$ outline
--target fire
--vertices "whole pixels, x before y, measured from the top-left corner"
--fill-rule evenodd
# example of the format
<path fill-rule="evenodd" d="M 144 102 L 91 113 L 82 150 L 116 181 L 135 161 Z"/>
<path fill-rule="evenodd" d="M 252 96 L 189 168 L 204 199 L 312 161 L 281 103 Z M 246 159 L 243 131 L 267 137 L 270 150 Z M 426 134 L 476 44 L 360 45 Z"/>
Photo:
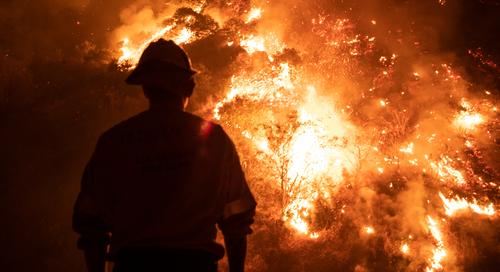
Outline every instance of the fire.
<path fill-rule="evenodd" d="M 172 26 L 168 26 L 157 31 L 149 38 L 134 47 L 132 47 L 130 40 L 127 36 L 122 39 L 122 46 L 120 50 L 122 54 L 117 61 L 119 65 L 123 65 L 130 64 L 132 69 L 137 63 L 141 55 L 143 50 L 147 47 L 148 44 L 162 37 L 174 27 Z"/>
<path fill-rule="evenodd" d="M 484 123 L 484 118 L 481 114 L 477 113 L 473 113 L 463 112 L 457 116 L 454 122 L 457 127 L 469 130 L 473 130 L 474 129 L 479 125 L 483 123 Z"/>
<path fill-rule="evenodd" d="M 122 52 L 122 56 L 118 60 L 118 65 L 123 65 L 130 64 L 133 69 L 139 60 L 140 56 L 149 43 L 158 39 L 166 35 L 176 26 L 171 25 L 166 27 L 159 30 L 155 33 L 150 38 L 143 42 L 136 48 L 132 48 L 130 42 L 129 38 L 125 37 L 122 41 L 122 46 L 119 50 Z M 186 28 L 182 28 L 176 35 L 171 35 L 170 39 L 179 44 L 183 44 L 189 42 L 193 39 L 193 32 Z"/>
<path fill-rule="evenodd" d="M 241 40 L 240 45 L 241 46 L 250 54 L 252 54 L 256 52 L 261 52 L 266 51 L 265 44 L 264 46 L 265 41 L 263 37 L 256 37 L 252 35 L 247 38 L 243 40 Z"/>
<path fill-rule="evenodd" d="M 281 51 L 286 46 L 278 40 L 276 36 L 272 34 L 267 35 L 257 36 L 253 35 L 243 36 L 240 40 L 239 46 L 241 46 L 247 53 L 251 55 L 257 52 L 266 52 L 269 58 L 272 62 L 272 54 Z"/>
<path fill-rule="evenodd" d="M 436 162 L 431 162 L 430 165 L 435 172 L 437 173 L 440 178 L 441 181 L 451 180 L 455 182 L 460 185 L 462 185 L 466 183 L 465 179 L 462 173 L 451 165 L 453 161 L 449 156 L 442 156 L 440 161 Z"/>
<path fill-rule="evenodd" d="M 174 42 L 175 42 L 178 44 L 182 44 L 186 43 L 192 39 L 193 35 L 193 33 L 188 29 L 187 28 L 183 28 L 180 32 L 176 37 L 173 37 Z"/>
<path fill-rule="evenodd" d="M 293 88 L 290 71 L 288 63 L 281 63 L 278 65 L 272 66 L 270 70 L 265 70 L 260 73 L 249 76 L 246 74 L 232 77 L 230 90 L 223 99 L 216 104 L 213 111 L 213 115 L 214 119 L 219 120 L 221 118 L 219 113 L 222 107 L 238 98 L 244 98 L 256 101 L 263 100 L 268 100 L 269 102 L 282 101 L 288 97 L 284 92 L 287 92 Z"/>
<path fill-rule="evenodd" d="M 410 143 L 405 147 L 403 147 L 398 151 L 409 154 L 413 154 L 414 144 L 415 143 Z"/>
<path fill-rule="evenodd" d="M 430 268 L 429 265 L 426 269 L 427 272 L 438 271 L 443 269 L 442 262 L 447 255 L 442 238 L 442 234 L 436 221 L 432 217 L 428 216 L 427 218 L 428 224 L 429 229 L 435 241 L 436 247 L 433 251 L 433 256 L 429 259 L 430 263 Z"/>
<path fill-rule="evenodd" d="M 262 14 L 262 9 L 260 8 L 254 7 L 249 11 L 248 16 L 246 20 L 246 23 L 249 23 L 256 20 L 261 18 Z"/>
<path fill-rule="evenodd" d="M 283 219 L 287 222 L 297 231 L 302 234 L 309 234 L 310 230 L 309 225 L 305 218 L 309 216 L 312 208 L 313 208 L 312 204 L 306 199 L 296 199 L 290 203 L 285 209 L 284 215 Z"/>
<path fill-rule="evenodd" d="M 484 123 L 485 123 L 485 119 L 483 115 L 479 113 L 474 111 L 474 109 L 468 101 L 464 99 L 462 99 L 461 104 L 461 106 L 465 109 L 458 114 L 457 114 L 454 120 L 453 124 L 460 129 L 470 131 L 475 129 L 480 125 Z"/>
<path fill-rule="evenodd" d="M 410 249 L 409 248 L 408 244 L 406 243 L 404 243 L 401 247 L 400 249 L 403 254 L 409 254 Z"/>
<path fill-rule="evenodd" d="M 491 216 L 495 215 L 495 210 L 492 203 L 486 206 L 481 206 L 477 204 L 477 200 L 475 198 L 472 203 L 463 198 L 459 198 L 458 196 L 453 199 L 449 199 L 445 197 L 441 192 L 439 195 L 442 200 L 444 204 L 445 209 L 448 216 L 452 216 L 456 213 L 461 210 L 470 210 L 478 214 L 484 215 Z"/>
<path fill-rule="evenodd" d="M 286 240 L 282 247 L 295 247 L 302 243 L 314 243 L 328 239 L 342 239 L 336 231 L 342 224 L 355 226 L 362 238 L 382 236 L 390 249 L 385 253 L 399 255 L 426 268 L 427 272 L 444 270 L 451 264 L 456 242 L 443 240 L 452 230 L 450 222 L 435 219 L 424 214 L 442 214 L 451 217 L 462 211 L 468 211 L 493 218 L 496 214 L 496 198 L 485 198 L 486 193 L 499 189 L 494 171 L 485 173 L 482 147 L 494 144 L 498 123 L 497 108 L 491 92 L 484 93 L 485 99 L 467 94 L 463 87 L 469 85 L 451 64 L 433 63 L 404 69 L 404 76 L 398 73 L 401 52 L 380 50 L 379 38 L 357 33 L 355 20 L 321 13 L 298 22 L 293 28 L 282 30 L 268 2 L 253 3 L 249 6 L 230 1 L 225 6 L 203 1 L 190 1 L 179 6 L 182 12 L 167 9 L 158 11 L 140 28 L 129 22 L 117 30 L 115 40 L 118 64 L 128 68 L 136 64 L 142 51 L 150 42 L 160 38 L 172 39 L 183 46 L 208 37 L 216 37 L 216 50 L 237 49 L 241 52 L 227 69 L 227 77 L 220 80 L 210 78 L 210 73 L 196 75 L 204 79 L 209 78 L 221 86 L 213 102 L 203 106 L 200 114 L 221 124 L 235 141 L 252 189 L 256 187 L 256 196 L 261 208 L 263 229 Z M 389 221 L 377 212 L 389 201 L 391 207 L 402 207 Z M 396 221 L 402 226 L 411 225 L 414 236 L 388 228 Z M 403 193 L 423 196 L 409 204 L 399 196 Z M 285 238 L 276 229 L 276 220 L 291 234 Z M 441 192 L 453 191 L 466 198 L 447 198 Z M 378 28 L 383 22 L 369 19 L 370 28 Z M 416 229 L 429 234 L 422 238 L 417 235 Z M 491 199 L 492 203 L 478 204 L 478 200 Z M 408 78 L 408 82 L 396 82 L 397 77 Z M 307 24 L 307 31 L 300 30 L 297 25 Z M 421 226 L 403 220 L 425 222 Z M 414 210 L 423 211 L 411 219 Z M 438 194 L 442 202 L 434 203 Z M 433 249 L 424 254 L 431 243 Z M 413 183 L 420 185 L 405 189 Z"/>
<path fill-rule="evenodd" d="M 283 219 L 297 232 L 308 235 L 312 238 L 318 238 L 319 234 L 310 232 L 309 219 L 314 209 L 313 203 L 319 196 L 313 192 L 323 189 L 327 189 L 332 180 L 340 181 L 344 170 L 352 169 L 354 160 L 352 151 L 344 146 L 339 146 L 330 140 L 327 131 L 336 131 L 337 137 L 344 138 L 348 132 L 345 126 L 339 125 L 344 121 L 337 113 L 324 103 L 316 100 L 316 89 L 312 86 L 306 86 L 307 97 L 298 109 L 299 113 L 297 121 L 299 126 L 290 136 L 290 140 L 286 147 L 282 146 L 279 151 L 283 154 L 281 158 L 287 161 L 286 175 L 281 182 L 285 183 L 284 189 L 289 200 L 283 210 Z M 221 119 L 220 111 L 226 105 L 237 99 L 244 99 L 260 101 L 288 103 L 291 92 L 295 87 L 291 75 L 289 64 L 282 63 L 277 67 L 271 69 L 272 73 L 265 73 L 254 78 L 240 77 L 232 77 L 232 87 L 226 97 L 216 104 L 213 113 L 214 119 Z M 254 145 L 260 150 L 275 157 L 279 155 L 270 150 L 268 140 L 249 137 L 249 133 L 245 130 L 246 137 L 254 141 Z M 330 197 L 325 193 L 322 197 Z"/>
<path fill-rule="evenodd" d="M 365 233 L 370 234 L 374 234 L 375 232 L 374 228 L 370 226 L 367 226 L 363 228 Z"/>
<path fill-rule="evenodd" d="M 120 49 L 120 50 L 122 54 L 121 58 L 117 61 L 122 62 L 123 62 L 126 60 L 133 59 L 134 57 L 134 51 L 129 48 L 129 44 L 130 42 L 128 38 L 126 37 L 122 40 L 123 45 Z"/>

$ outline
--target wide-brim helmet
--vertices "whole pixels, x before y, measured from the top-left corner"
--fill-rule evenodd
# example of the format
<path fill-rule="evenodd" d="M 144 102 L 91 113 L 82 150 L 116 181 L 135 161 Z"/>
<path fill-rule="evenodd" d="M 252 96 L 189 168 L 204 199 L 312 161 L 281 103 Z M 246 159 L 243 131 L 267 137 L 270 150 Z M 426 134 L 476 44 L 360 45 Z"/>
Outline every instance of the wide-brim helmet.
<path fill-rule="evenodd" d="M 191 78 L 197 72 L 192 69 L 190 60 L 184 50 L 171 40 L 166 41 L 166 40 L 162 38 L 154 42 L 151 42 L 143 52 L 136 67 L 125 80 L 127 84 L 136 85 L 157 84 L 173 82 L 171 80 L 182 80 Z"/>

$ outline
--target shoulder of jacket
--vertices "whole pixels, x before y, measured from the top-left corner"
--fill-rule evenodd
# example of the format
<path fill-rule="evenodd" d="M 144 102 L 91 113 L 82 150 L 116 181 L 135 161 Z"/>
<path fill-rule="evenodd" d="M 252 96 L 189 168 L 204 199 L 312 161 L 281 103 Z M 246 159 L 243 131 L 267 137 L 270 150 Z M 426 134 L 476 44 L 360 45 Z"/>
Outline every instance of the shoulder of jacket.
<path fill-rule="evenodd" d="M 199 125 L 201 130 L 208 130 L 212 133 L 214 133 L 219 136 L 224 136 L 228 137 L 222 126 L 212 120 L 208 120 L 201 117 L 197 115 L 187 112 L 185 112 L 186 117 L 195 123 Z"/>
<path fill-rule="evenodd" d="M 100 137 L 99 136 L 99 141 L 104 141 L 108 139 L 112 138 L 122 133 L 127 130 L 136 123 L 139 122 L 145 113 L 146 112 L 142 112 L 138 114 L 137 114 L 122 121 L 114 125 L 102 133 Z"/>

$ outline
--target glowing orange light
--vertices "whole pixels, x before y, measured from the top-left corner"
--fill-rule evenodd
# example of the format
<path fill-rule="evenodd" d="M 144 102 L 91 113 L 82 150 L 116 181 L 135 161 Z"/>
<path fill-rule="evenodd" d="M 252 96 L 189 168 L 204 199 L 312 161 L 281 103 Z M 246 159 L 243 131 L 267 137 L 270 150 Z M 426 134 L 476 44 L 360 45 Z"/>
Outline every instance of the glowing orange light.
<path fill-rule="evenodd" d="M 258 19 L 261 18 L 262 14 L 262 10 L 263 9 L 254 7 L 249 11 L 248 16 L 246 20 L 246 23 L 249 23 Z"/>
<path fill-rule="evenodd" d="M 414 143 L 410 143 L 405 147 L 401 147 L 399 151 L 407 154 L 413 154 Z"/>
<path fill-rule="evenodd" d="M 397 75 L 397 54 L 379 55 L 373 71 L 376 76 L 373 86 L 367 86 L 351 97 L 339 97 L 345 90 L 356 89 L 341 76 L 346 71 L 335 72 L 340 63 L 348 62 L 351 71 L 356 59 L 361 58 L 367 52 L 374 52 L 375 38 L 358 33 L 348 34 L 355 29 L 349 19 L 333 21 L 322 15 L 310 19 L 317 32 L 311 33 L 325 39 L 318 48 L 309 51 L 294 43 L 293 38 L 287 38 L 285 43 L 279 30 L 264 27 L 262 15 L 272 11 L 259 7 L 252 7 L 240 13 L 236 21 L 245 26 L 224 39 L 220 44 L 245 50 L 237 59 L 242 61 L 233 67 L 213 102 L 208 102 L 203 113 L 205 118 L 212 118 L 219 122 L 238 145 L 242 161 L 263 172 L 265 179 L 256 178 L 257 187 L 268 186 L 282 189 L 276 216 L 301 239 L 317 239 L 327 232 L 315 222 L 323 205 L 337 202 L 339 188 L 373 187 L 368 177 L 378 173 L 377 179 L 387 179 L 393 170 L 403 171 L 407 168 L 424 172 L 433 188 L 443 186 L 459 190 L 467 198 L 447 198 L 440 193 L 446 215 L 453 216 L 460 212 L 471 212 L 486 216 L 496 216 L 495 203 L 478 204 L 469 194 L 469 186 L 479 180 L 481 186 L 499 187 L 495 182 L 477 177 L 468 165 L 462 150 L 473 151 L 480 150 L 483 141 L 478 139 L 479 129 L 486 130 L 493 121 L 497 107 L 490 102 L 482 103 L 492 93 L 486 90 L 478 97 L 469 97 L 460 101 L 460 111 L 440 103 L 440 107 L 429 106 L 422 111 L 422 116 L 430 116 L 428 121 L 420 117 L 408 122 L 406 116 L 415 116 L 411 104 L 398 102 L 415 96 L 419 87 L 411 84 L 422 83 L 434 90 L 445 84 L 447 92 L 443 97 L 452 101 L 465 95 L 455 90 L 465 82 L 448 64 L 434 64 L 427 70 L 421 65 L 403 73 L 415 76 L 408 86 L 393 93 L 383 93 L 383 87 L 394 83 L 391 75 Z M 113 51 L 117 51 L 118 64 L 133 68 L 145 47 L 151 42 L 160 38 L 171 39 L 182 45 L 191 44 L 204 35 L 195 24 L 198 16 L 189 15 L 180 20 L 172 20 L 173 12 L 165 10 L 138 24 L 145 29 L 118 32 Z M 443 239 L 447 224 L 429 217 L 421 227 L 430 233 L 427 241 L 421 241 L 421 235 L 408 237 L 403 243 L 394 240 L 391 246 L 398 254 L 424 256 L 428 264 L 427 272 L 442 270 L 447 253 Z M 358 105 L 368 105 L 375 121 L 366 126 L 358 124 Z M 206 1 L 182 2 L 204 17 L 212 14 Z M 357 225 L 360 234 L 366 238 L 385 229 L 379 225 L 369 226 Z M 356 209 L 347 208 L 343 205 L 338 215 L 349 219 Z M 399 181 L 385 180 L 392 193 L 402 188 Z M 219 29 L 225 29 L 225 14 L 216 19 Z M 426 194 L 427 203 L 425 207 L 434 207 L 433 198 Z M 298 53 L 290 58 L 288 49 L 297 49 Z M 431 243 L 434 248 L 427 253 L 424 248 Z M 355 183 L 359 176 L 363 181 L 362 187 Z M 337 77 L 342 84 L 329 84 Z M 340 56 L 343 47 L 349 48 L 344 55 Z M 327 57 L 321 53 L 331 47 Z M 377 25 L 377 21 L 368 19 L 370 24 Z M 429 189 L 430 195 L 439 191 Z M 256 111 L 263 114 L 254 117 Z M 294 61 L 297 54 L 300 62 Z M 444 6 L 445 0 L 438 0 Z M 310 46 L 308 40 L 303 46 Z M 478 194 L 478 199 L 485 199 Z"/>
<path fill-rule="evenodd" d="M 431 265 L 426 268 L 426 272 L 438 271 L 444 269 L 441 263 L 447 255 L 444 245 L 441 231 L 440 231 L 436 222 L 432 217 L 428 216 L 427 219 L 429 229 L 436 243 L 436 247 L 433 251 L 433 255 L 429 260 Z"/>
<path fill-rule="evenodd" d="M 475 213 L 483 215 L 491 216 L 495 215 L 495 210 L 492 203 L 486 206 L 482 206 L 478 205 L 475 198 L 472 203 L 463 198 L 456 197 L 453 199 L 449 199 L 445 197 L 442 193 L 438 193 L 443 202 L 445 207 L 446 213 L 449 216 L 453 216 L 457 212 L 461 210 L 465 210 L 469 209 Z"/>
<path fill-rule="evenodd" d="M 454 121 L 454 123 L 457 127 L 468 130 L 472 130 L 476 128 L 479 125 L 485 122 L 484 118 L 481 114 L 477 113 L 463 112 L 458 115 Z"/>
<path fill-rule="evenodd" d="M 363 228 L 365 232 L 365 233 L 370 234 L 374 234 L 375 232 L 374 228 L 370 226 L 367 226 Z"/>
<path fill-rule="evenodd" d="M 405 254 L 409 254 L 409 252 L 410 250 L 408 245 L 409 244 L 405 243 L 401 246 L 401 252 Z"/>
<path fill-rule="evenodd" d="M 240 41 L 240 46 L 244 48 L 249 54 L 252 54 L 256 52 L 261 52 L 266 51 L 265 42 L 264 38 L 262 37 L 257 37 L 252 35 L 247 38 Z"/>

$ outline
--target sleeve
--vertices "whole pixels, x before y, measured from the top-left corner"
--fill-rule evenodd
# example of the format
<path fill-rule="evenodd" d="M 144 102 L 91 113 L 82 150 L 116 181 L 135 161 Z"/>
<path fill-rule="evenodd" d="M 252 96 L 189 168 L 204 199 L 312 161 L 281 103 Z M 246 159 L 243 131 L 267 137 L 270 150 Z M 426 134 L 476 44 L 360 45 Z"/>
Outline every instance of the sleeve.
<path fill-rule="evenodd" d="M 232 235 L 243 235 L 250 234 L 252 231 L 250 227 L 253 222 L 253 218 L 255 214 L 256 202 L 246 181 L 240 162 L 239 158 L 233 143 L 229 139 L 228 149 L 224 161 L 226 192 L 224 209 L 222 219 L 220 220 L 218 225 L 225 236 Z"/>
<path fill-rule="evenodd" d="M 109 228 L 105 223 L 100 202 L 99 201 L 97 190 L 98 190 L 96 176 L 96 167 L 99 145 L 98 143 L 96 150 L 85 168 L 81 182 L 81 190 L 77 197 L 74 207 L 72 222 L 73 230 L 81 235 L 78 241 L 78 249 L 86 249 L 90 243 L 102 242 L 108 240 L 109 232 Z"/>

